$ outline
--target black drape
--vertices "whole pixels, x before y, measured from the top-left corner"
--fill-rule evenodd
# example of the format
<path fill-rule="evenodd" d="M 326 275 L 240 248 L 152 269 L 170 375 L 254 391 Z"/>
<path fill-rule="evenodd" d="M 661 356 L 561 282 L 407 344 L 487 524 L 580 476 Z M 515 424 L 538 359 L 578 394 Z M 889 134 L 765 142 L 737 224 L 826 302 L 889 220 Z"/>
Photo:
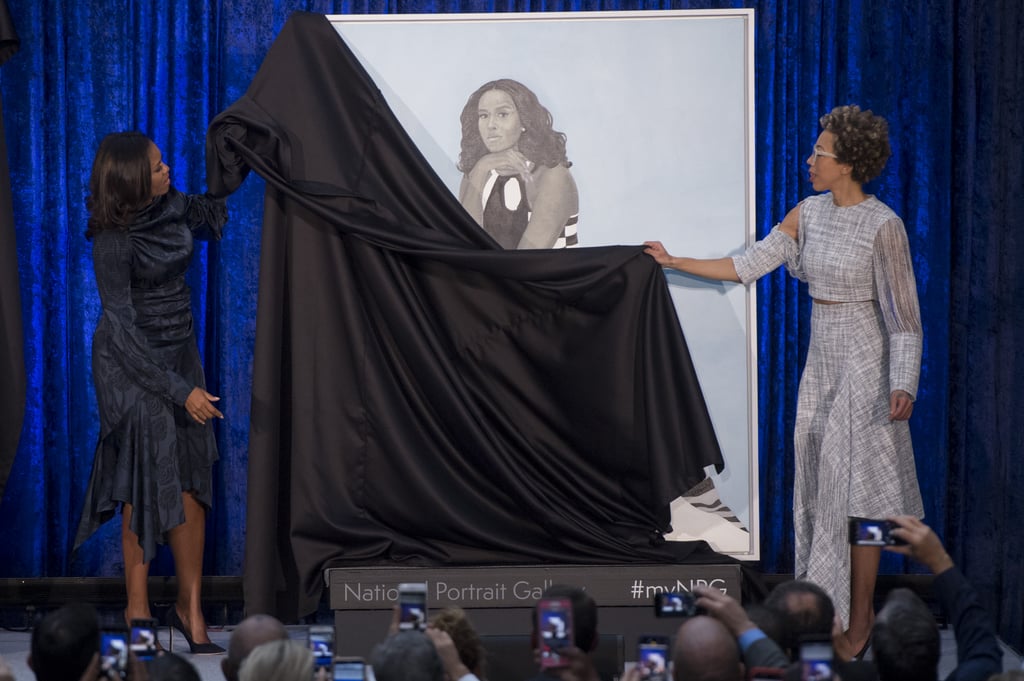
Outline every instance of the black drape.
<path fill-rule="evenodd" d="M 214 120 L 208 136 L 209 189 L 223 195 L 238 187 L 251 167 L 267 180 L 254 365 L 245 582 L 246 609 L 294 617 L 315 609 L 325 566 L 364 563 L 427 564 L 653 562 L 720 559 L 702 543 L 664 542 L 670 501 L 704 478 L 703 467 L 723 463 L 661 270 L 638 246 L 548 251 L 502 251 L 469 217 L 408 139 L 369 77 L 323 15 L 296 14 L 286 24 L 244 97 Z"/>
<path fill-rule="evenodd" d="M 2 103 L 0 99 L 0 500 L 3 494 L 18 447 L 24 414 L 26 377 L 23 356 L 23 337 L 16 242 L 6 140 L 3 124 Z M 5 0 L 0 0 L 0 66 L 18 50 L 19 40 Z"/>

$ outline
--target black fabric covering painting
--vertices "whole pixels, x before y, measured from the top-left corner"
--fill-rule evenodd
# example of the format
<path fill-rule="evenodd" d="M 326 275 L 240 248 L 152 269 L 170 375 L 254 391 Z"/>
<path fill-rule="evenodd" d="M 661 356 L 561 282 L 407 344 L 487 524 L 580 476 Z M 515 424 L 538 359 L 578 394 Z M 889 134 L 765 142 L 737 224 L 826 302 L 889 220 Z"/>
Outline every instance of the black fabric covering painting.
<path fill-rule="evenodd" d="M 322 14 L 294 14 L 282 30 L 245 95 L 214 120 L 207 135 L 208 189 L 214 196 L 232 193 L 252 170 L 266 180 L 249 452 L 248 512 L 244 585 L 247 612 L 269 612 L 289 620 L 317 609 L 324 569 L 332 566 L 381 565 L 581 564 L 722 561 L 705 543 L 665 542 L 670 501 L 704 478 L 703 467 L 724 465 L 662 272 L 640 247 L 623 246 L 553 251 L 503 251 L 473 221 L 420 155 L 353 54 Z"/>

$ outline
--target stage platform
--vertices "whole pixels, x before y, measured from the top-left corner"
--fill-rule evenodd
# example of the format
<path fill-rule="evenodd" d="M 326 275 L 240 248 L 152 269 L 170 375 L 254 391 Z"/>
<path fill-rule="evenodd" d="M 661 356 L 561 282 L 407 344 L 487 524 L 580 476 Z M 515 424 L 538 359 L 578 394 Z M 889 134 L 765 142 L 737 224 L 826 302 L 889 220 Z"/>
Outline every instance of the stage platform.
<path fill-rule="evenodd" d="M 557 583 L 580 586 L 593 596 L 599 607 L 600 632 L 607 637 L 620 637 L 629 645 L 641 634 L 673 635 L 680 621 L 654 617 L 653 600 L 656 593 L 672 591 L 688 592 L 696 585 L 711 586 L 741 600 L 742 573 L 738 563 L 725 564 L 552 565 L 529 565 L 490 567 L 409 568 L 403 567 L 331 568 L 324 571 L 329 607 L 334 612 L 336 631 L 348 633 L 337 641 L 340 654 L 366 656 L 387 630 L 398 595 L 398 584 L 405 582 L 427 582 L 429 611 L 458 606 L 466 610 L 476 629 L 483 636 L 507 639 L 508 648 L 516 648 L 516 640 L 508 637 L 527 637 L 525 645 L 527 650 L 533 606 L 547 587 Z M 618 645 L 610 638 L 607 645 Z"/>

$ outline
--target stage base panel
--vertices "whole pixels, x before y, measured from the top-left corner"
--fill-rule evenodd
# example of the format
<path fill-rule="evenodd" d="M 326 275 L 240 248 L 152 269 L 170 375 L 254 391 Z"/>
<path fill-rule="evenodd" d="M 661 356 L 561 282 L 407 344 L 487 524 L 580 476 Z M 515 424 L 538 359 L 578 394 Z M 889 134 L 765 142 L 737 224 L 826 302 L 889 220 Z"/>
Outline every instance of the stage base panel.
<path fill-rule="evenodd" d="M 489 650 L 514 650 L 521 636 L 524 659 L 533 660 L 529 642 L 533 607 L 545 589 L 556 583 L 584 587 L 599 605 L 598 628 L 602 636 L 603 658 L 634 660 L 637 637 L 647 634 L 673 636 L 682 620 L 655 617 L 653 603 L 655 593 L 671 591 L 688 592 L 697 585 L 709 586 L 741 600 L 741 569 L 738 563 L 697 565 L 552 565 L 421 568 L 381 566 L 326 569 L 324 576 L 335 621 L 337 654 L 369 658 L 374 646 L 386 637 L 396 601 L 400 582 L 427 582 L 429 613 L 447 607 L 461 607 L 468 615 Z"/>

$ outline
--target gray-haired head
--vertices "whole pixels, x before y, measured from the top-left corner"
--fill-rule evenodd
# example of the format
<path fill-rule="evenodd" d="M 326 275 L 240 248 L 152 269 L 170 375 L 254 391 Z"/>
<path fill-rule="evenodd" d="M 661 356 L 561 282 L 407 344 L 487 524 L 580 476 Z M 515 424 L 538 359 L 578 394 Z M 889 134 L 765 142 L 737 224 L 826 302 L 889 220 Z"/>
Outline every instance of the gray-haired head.
<path fill-rule="evenodd" d="M 277 640 L 283 640 L 288 639 L 288 633 L 284 626 L 279 620 L 272 616 L 264 614 L 256 614 L 243 619 L 232 633 L 229 642 L 227 654 L 221 662 L 222 673 L 228 681 L 238 681 L 238 674 L 241 663 L 253 649 L 262 644 Z"/>
<path fill-rule="evenodd" d="M 421 631 L 406 631 L 390 636 L 374 648 L 371 657 L 371 663 L 376 681 L 443 681 L 444 675 L 441 661 L 433 644 Z"/>

